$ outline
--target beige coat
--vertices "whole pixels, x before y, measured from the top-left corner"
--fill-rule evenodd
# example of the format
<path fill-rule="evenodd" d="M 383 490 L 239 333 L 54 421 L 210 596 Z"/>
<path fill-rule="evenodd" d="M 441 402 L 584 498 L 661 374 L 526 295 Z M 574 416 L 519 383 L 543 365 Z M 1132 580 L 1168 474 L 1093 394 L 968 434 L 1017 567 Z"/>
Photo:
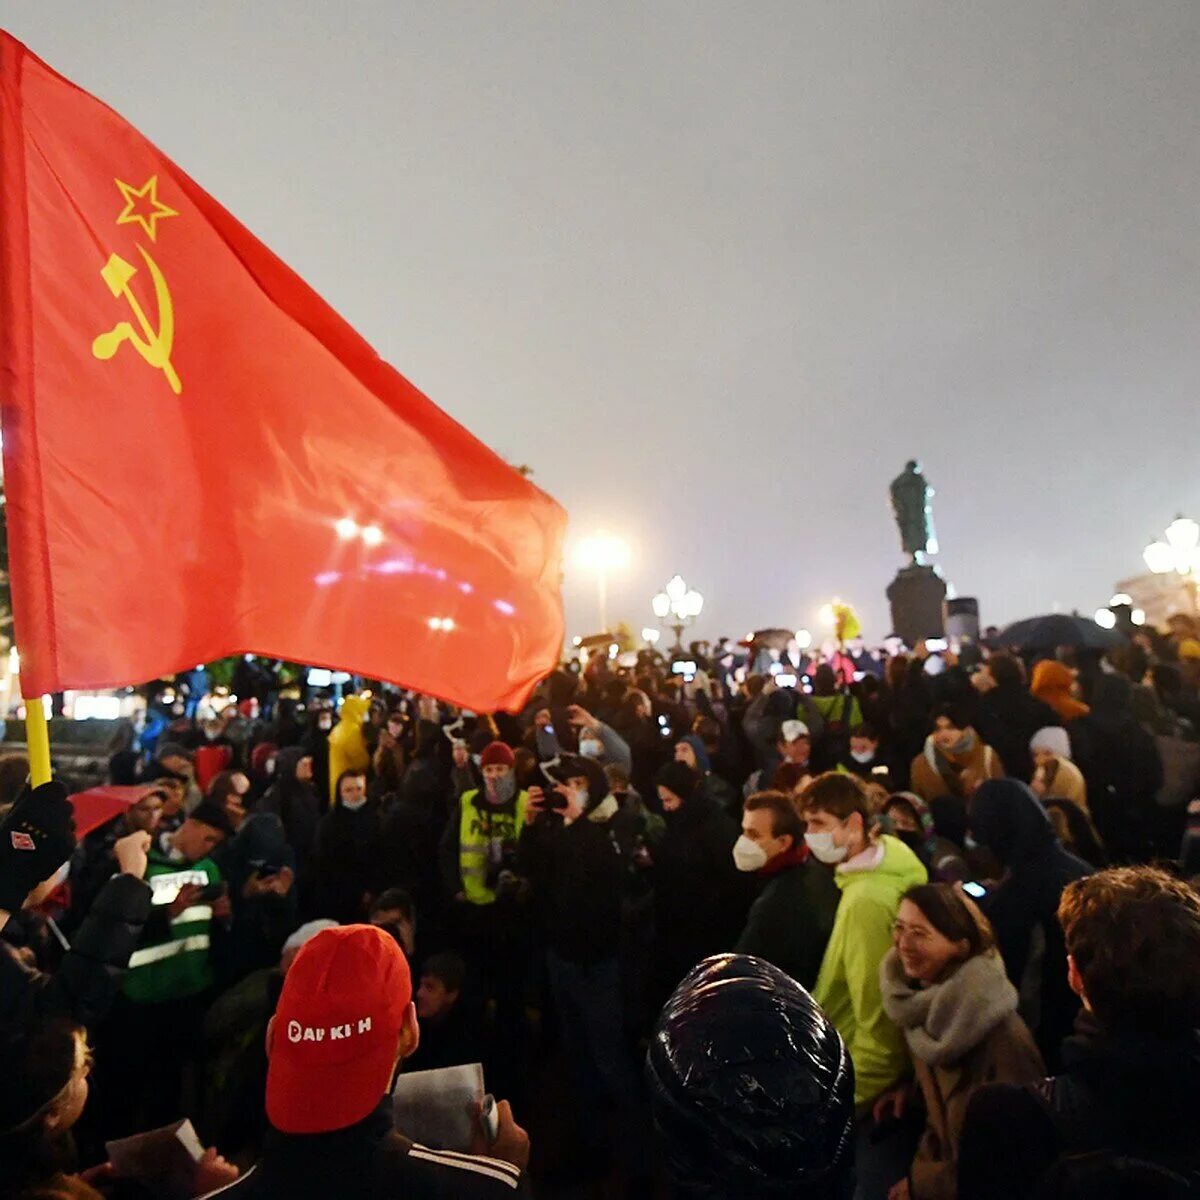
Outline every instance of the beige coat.
<path fill-rule="evenodd" d="M 910 1190 L 913 1200 L 955 1200 L 957 1192 L 957 1153 L 969 1099 L 974 1090 L 985 1083 L 1002 1082 L 1020 1084 L 1034 1082 L 1045 1077 L 1045 1066 L 1029 1031 L 1020 1017 L 1014 1012 L 957 1064 L 933 1068 L 918 1060 L 914 1063 L 917 1082 L 921 1090 L 927 1114 L 926 1127 L 913 1162 L 910 1175 Z"/>

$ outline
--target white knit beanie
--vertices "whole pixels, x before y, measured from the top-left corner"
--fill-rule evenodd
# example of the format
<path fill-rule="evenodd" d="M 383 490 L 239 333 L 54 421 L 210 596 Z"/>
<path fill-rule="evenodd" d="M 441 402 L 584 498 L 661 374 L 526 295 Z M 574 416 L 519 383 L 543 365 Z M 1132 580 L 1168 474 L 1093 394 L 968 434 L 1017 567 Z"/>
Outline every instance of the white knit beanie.
<path fill-rule="evenodd" d="M 1030 746 L 1031 752 L 1048 751 L 1057 757 L 1071 760 L 1071 746 L 1068 731 L 1064 728 L 1055 726 L 1042 728 L 1031 739 Z"/>

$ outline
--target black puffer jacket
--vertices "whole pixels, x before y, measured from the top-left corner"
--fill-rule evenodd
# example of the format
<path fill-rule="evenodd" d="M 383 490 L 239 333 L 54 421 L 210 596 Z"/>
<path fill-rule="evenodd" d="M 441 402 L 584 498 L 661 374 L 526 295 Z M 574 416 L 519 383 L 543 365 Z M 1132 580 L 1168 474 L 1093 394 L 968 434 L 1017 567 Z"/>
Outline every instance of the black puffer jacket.
<path fill-rule="evenodd" d="M 990 850 L 1007 873 L 1002 883 L 979 902 L 991 922 L 1010 979 L 1022 994 L 1022 1012 L 1033 1030 L 1044 1058 L 1052 1070 L 1058 1065 L 1062 1040 L 1071 1032 L 1080 1003 L 1068 986 L 1065 942 L 1057 918 L 1058 902 L 1067 883 L 1093 873 L 1090 865 L 1061 848 L 1045 810 L 1028 786 L 1013 779 L 985 781 L 971 801 L 970 822 L 975 839 Z M 1042 946 L 1041 968 L 1026 980 L 1032 953 L 1039 941 Z"/>
<path fill-rule="evenodd" d="M 654 1120 L 676 1195 L 695 1200 L 755 1200 L 768 1197 L 838 1200 L 853 1193 L 854 1072 L 849 1053 L 836 1030 L 810 996 L 795 981 L 763 960 L 743 955 L 717 955 L 702 962 L 681 982 L 660 1016 L 647 1053 L 646 1074 Z"/>
<path fill-rule="evenodd" d="M 110 880 L 99 893 L 55 973 L 42 972 L 23 963 L 12 946 L 0 939 L 0 1029 L 38 1017 L 63 1017 L 91 1027 L 103 1020 L 117 995 L 130 956 L 138 942 L 151 908 L 151 889 L 145 882 L 123 873 Z"/>

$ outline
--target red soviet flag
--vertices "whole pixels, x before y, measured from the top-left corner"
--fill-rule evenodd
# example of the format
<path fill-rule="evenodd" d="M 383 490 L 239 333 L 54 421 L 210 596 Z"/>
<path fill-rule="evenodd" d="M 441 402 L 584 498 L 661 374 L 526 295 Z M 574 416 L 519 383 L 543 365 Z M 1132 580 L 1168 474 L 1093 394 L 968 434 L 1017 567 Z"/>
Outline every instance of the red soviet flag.
<path fill-rule="evenodd" d="M 182 171 L 114 112 L 58 75 L 8 35 L 0 33 L 0 368 L 11 571 L 25 694 L 135 683 L 232 653 L 251 651 L 389 680 L 483 711 L 517 706 L 558 659 L 563 629 L 558 586 L 564 512 L 385 363 L 305 284 Z"/>

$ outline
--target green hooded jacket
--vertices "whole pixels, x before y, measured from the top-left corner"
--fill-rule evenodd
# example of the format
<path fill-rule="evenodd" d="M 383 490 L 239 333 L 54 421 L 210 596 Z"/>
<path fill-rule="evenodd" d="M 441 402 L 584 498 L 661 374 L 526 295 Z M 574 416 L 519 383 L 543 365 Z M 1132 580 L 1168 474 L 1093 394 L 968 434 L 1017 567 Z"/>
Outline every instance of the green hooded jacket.
<path fill-rule="evenodd" d="M 901 897 L 909 888 L 928 882 L 927 871 L 915 854 L 900 840 L 886 835 L 878 839 L 883 851 L 881 862 L 871 868 L 845 870 L 845 863 L 835 871 L 835 881 L 843 893 L 813 995 L 845 1041 L 856 1071 L 855 1103 L 861 1110 L 902 1079 L 908 1067 L 908 1055 L 902 1035 L 883 1010 L 879 979 L 880 962 L 892 946 L 892 927 Z"/>

